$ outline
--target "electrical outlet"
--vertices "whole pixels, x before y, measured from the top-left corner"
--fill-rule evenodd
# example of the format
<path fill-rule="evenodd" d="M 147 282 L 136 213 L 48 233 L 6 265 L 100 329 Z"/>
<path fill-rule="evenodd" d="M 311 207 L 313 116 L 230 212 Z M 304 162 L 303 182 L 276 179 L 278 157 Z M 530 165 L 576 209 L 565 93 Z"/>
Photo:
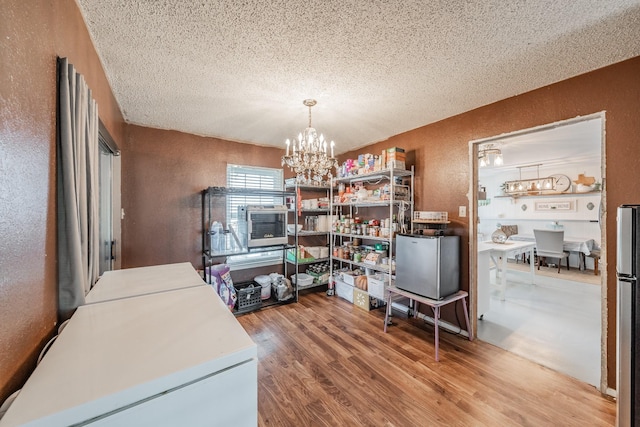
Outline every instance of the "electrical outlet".
<path fill-rule="evenodd" d="M 466 206 L 459 206 L 459 217 L 466 217 L 467 213 L 466 212 Z"/>

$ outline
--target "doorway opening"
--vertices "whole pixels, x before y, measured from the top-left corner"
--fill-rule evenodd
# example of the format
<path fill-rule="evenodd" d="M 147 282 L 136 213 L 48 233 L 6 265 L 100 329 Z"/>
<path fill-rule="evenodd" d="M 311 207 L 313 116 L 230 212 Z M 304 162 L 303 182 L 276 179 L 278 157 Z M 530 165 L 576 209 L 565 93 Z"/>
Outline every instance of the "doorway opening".
<path fill-rule="evenodd" d="M 604 112 L 470 142 L 470 211 L 472 220 L 470 224 L 471 312 L 473 328 L 478 338 L 590 384 L 606 392 L 606 300 L 606 263 L 605 196 L 605 116 Z M 562 231 L 570 269 L 565 266 L 558 273 L 557 260 L 550 260 L 538 270 L 534 230 L 549 230 Z M 486 147 L 500 152 L 502 164 L 490 165 L 480 157 Z M 505 244 L 492 243 L 492 234 L 499 229 L 510 235 Z M 509 244 L 517 245 L 529 240 L 531 245 L 521 252 L 505 250 Z"/>

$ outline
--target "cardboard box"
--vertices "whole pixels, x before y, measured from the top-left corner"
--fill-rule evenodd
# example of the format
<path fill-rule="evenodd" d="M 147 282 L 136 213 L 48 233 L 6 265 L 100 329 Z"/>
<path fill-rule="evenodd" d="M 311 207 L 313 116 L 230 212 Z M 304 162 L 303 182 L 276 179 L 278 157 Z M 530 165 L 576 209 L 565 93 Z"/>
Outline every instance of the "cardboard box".
<path fill-rule="evenodd" d="M 404 148 L 394 147 L 386 149 L 387 153 L 405 153 L 405 152 Z"/>
<path fill-rule="evenodd" d="M 405 153 L 387 153 L 387 161 L 394 160 L 399 160 L 403 161 L 406 160 L 406 156 Z"/>
<path fill-rule="evenodd" d="M 404 160 L 402 161 L 395 160 L 391 160 L 387 162 L 386 168 L 389 169 L 399 169 L 406 170 L 406 164 Z"/>
<path fill-rule="evenodd" d="M 359 308 L 368 311 L 384 306 L 384 301 L 378 299 L 374 297 L 370 296 L 368 292 L 355 288 L 353 288 L 353 304 Z"/>

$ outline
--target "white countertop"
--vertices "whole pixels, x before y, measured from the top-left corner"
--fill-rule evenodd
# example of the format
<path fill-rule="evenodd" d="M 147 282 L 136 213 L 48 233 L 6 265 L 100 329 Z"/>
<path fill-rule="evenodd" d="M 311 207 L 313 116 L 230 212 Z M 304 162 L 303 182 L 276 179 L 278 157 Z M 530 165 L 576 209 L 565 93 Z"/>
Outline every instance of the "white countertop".
<path fill-rule="evenodd" d="M 22 425 L 45 426 L 66 426 L 82 422 L 125 406 L 138 404 L 143 400 L 180 386 L 257 358 L 257 347 L 232 314 L 209 285 L 189 288 L 82 306 L 78 309 L 42 361 L 30 377 L 15 401 L 0 423 L 1 427 Z"/>
<path fill-rule="evenodd" d="M 207 284 L 189 262 L 178 263 L 117 270 L 105 272 L 85 297 L 85 303 L 89 304 L 165 291 Z"/>

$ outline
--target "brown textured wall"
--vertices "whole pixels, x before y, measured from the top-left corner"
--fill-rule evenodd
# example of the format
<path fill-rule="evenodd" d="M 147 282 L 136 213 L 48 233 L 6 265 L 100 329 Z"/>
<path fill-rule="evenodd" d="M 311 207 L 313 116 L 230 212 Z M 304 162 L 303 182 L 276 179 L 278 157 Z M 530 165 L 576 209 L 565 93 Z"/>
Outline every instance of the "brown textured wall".
<path fill-rule="evenodd" d="M 94 91 L 101 117 L 117 142 L 121 142 L 124 134 L 124 123 L 74 0 L 41 1 L 37 0 L 4 0 L 0 17 L 0 119 L 0 233 L 2 237 L 0 263 L 0 402 L 22 384 L 35 365 L 35 360 L 43 345 L 55 329 L 57 303 L 55 170 L 56 164 L 56 56 L 67 56 Z"/>
<path fill-rule="evenodd" d="M 123 268 L 188 261 L 198 268 L 202 265 L 202 228 L 201 224 L 202 206 L 201 191 L 210 186 L 226 186 L 226 164 L 236 164 L 280 168 L 283 149 L 262 147 L 177 132 L 130 125 L 122 161 L 122 200 L 125 216 L 123 223 Z"/>
<path fill-rule="evenodd" d="M 408 150 L 408 162 L 416 166 L 416 210 L 447 211 L 455 233 L 462 236 L 462 253 L 463 271 L 461 277 L 463 289 L 469 289 L 469 218 L 458 218 L 458 206 L 466 205 L 470 176 L 468 153 L 469 141 L 599 112 L 606 111 L 606 193 L 607 227 L 606 244 L 608 256 L 607 277 L 608 358 L 607 365 L 609 387 L 615 387 L 616 280 L 615 275 L 616 243 L 616 207 L 624 203 L 640 203 L 640 77 L 640 56 L 630 60 L 502 101 L 414 130 L 395 136 L 387 140 L 341 156 L 341 160 L 362 152 L 378 153 L 382 148 L 397 146 Z"/>

